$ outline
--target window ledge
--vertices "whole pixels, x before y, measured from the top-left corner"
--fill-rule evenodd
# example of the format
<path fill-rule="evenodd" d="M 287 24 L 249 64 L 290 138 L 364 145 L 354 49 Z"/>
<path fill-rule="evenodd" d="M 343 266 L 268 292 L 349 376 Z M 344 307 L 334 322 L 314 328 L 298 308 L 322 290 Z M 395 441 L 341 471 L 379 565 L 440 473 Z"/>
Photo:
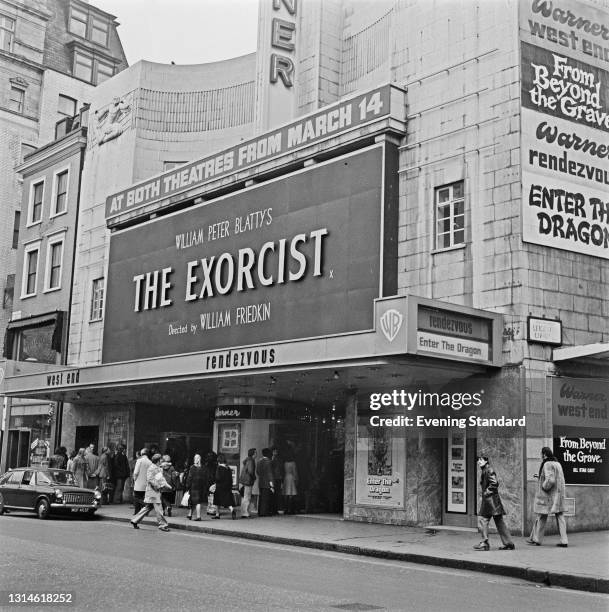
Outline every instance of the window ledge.
<path fill-rule="evenodd" d="M 44 294 L 50 293 L 61 290 L 61 286 L 57 286 L 59 287 L 45 288 L 43 291 Z"/>
<path fill-rule="evenodd" d="M 439 249 L 435 249 L 431 251 L 431 254 L 437 254 L 447 252 L 464 249 L 468 246 L 467 245 L 466 242 L 462 244 L 456 245 Z"/>

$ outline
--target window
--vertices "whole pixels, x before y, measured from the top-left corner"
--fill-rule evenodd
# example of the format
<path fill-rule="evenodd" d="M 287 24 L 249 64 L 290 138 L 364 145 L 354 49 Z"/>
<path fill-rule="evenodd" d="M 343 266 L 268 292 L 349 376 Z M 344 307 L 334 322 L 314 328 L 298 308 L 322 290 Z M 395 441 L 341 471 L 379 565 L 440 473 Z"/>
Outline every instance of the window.
<path fill-rule="evenodd" d="M 40 222 L 42 217 L 42 211 L 44 191 L 44 180 L 34 183 L 32 183 L 30 197 L 30 209 L 28 225 L 31 225 Z"/>
<path fill-rule="evenodd" d="M 12 19 L 3 15 L 0 15 L 0 49 L 8 52 L 12 52 L 12 48 L 14 35 L 15 25 L 15 21 Z"/>
<path fill-rule="evenodd" d="M 22 484 L 21 483 L 23 475 L 23 470 L 19 470 L 21 471 L 16 471 L 11 474 L 7 482 L 7 484 L 16 485 Z"/>
<path fill-rule="evenodd" d="M 64 242 L 64 233 L 49 239 L 47 247 L 46 267 L 45 278 L 45 291 L 51 291 L 60 289 L 61 285 L 62 262 L 63 258 Z"/>
<path fill-rule="evenodd" d="M 96 85 L 110 78 L 114 75 L 114 65 L 105 63 L 86 54 L 81 51 L 74 51 L 74 62 L 73 75 L 76 77 Z"/>
<path fill-rule="evenodd" d="M 74 76 L 89 82 L 93 82 L 93 61 L 92 57 L 83 54 L 75 51 L 74 58 Z"/>
<path fill-rule="evenodd" d="M 108 43 L 109 26 L 109 22 L 100 16 L 86 13 L 88 12 L 80 8 L 71 7 L 69 29 L 73 34 L 89 40 L 95 43 L 106 47 Z"/>
<path fill-rule="evenodd" d="M 107 47 L 108 39 L 108 23 L 96 17 L 92 17 L 91 22 L 91 34 L 90 39 L 94 42 Z"/>
<path fill-rule="evenodd" d="M 68 188 L 69 170 L 64 168 L 64 170 L 57 172 L 54 177 L 53 203 L 51 212 L 51 216 L 55 216 L 67 212 L 67 196 Z"/>
<path fill-rule="evenodd" d="M 21 297 L 23 298 L 32 296 L 36 294 L 36 287 L 38 268 L 40 241 L 37 241 L 26 246 L 24 253 L 24 260 Z"/>
<path fill-rule="evenodd" d="M 464 186 L 464 182 L 461 181 L 436 189 L 435 195 L 436 207 L 436 249 L 444 249 L 465 243 Z"/>
<path fill-rule="evenodd" d="M 96 65 L 96 83 L 99 84 L 111 78 L 114 74 L 114 70 L 113 66 L 103 63 L 98 61 Z"/>
<path fill-rule="evenodd" d="M 11 85 L 10 95 L 9 102 L 9 109 L 13 111 L 21 114 L 24 112 L 25 104 L 25 90 L 14 85 Z"/>
<path fill-rule="evenodd" d="M 97 321 L 101 320 L 103 316 L 104 298 L 104 277 L 93 280 L 90 317 L 90 321 Z"/>
<path fill-rule="evenodd" d="M 87 13 L 79 8 L 71 7 L 70 15 L 69 30 L 73 33 L 86 39 L 87 27 Z"/>
<path fill-rule="evenodd" d="M 58 113 L 61 119 L 65 117 L 74 117 L 76 114 L 77 101 L 70 97 L 60 94 L 59 93 L 58 102 Z"/>
<path fill-rule="evenodd" d="M 20 211 L 14 211 L 14 222 L 12 242 L 12 249 L 17 249 L 18 247 L 20 227 L 20 215 L 21 215 Z"/>

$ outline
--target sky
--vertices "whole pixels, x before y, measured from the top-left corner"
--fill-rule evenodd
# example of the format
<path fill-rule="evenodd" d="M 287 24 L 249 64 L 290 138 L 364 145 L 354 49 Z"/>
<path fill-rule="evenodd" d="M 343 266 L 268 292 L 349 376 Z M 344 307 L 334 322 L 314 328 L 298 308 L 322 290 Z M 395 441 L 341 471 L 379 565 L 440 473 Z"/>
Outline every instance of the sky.
<path fill-rule="evenodd" d="M 258 0 L 88 0 L 91 4 L 114 15 L 120 24 L 118 30 L 129 64 L 132 65 L 142 59 L 161 63 L 192 64 L 218 61 L 250 53 L 256 50 Z"/>

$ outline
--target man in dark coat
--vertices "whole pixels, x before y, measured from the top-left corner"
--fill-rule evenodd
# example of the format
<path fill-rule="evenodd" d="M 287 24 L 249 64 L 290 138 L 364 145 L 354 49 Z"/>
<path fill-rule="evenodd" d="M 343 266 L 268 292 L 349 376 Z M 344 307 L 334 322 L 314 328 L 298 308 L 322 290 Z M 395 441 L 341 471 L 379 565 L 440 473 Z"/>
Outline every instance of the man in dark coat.
<path fill-rule="evenodd" d="M 113 468 L 112 472 L 114 480 L 115 489 L 114 498 L 114 503 L 123 504 L 123 492 L 126 479 L 130 476 L 131 472 L 128 460 L 126 456 L 124 447 L 121 444 L 118 448 L 116 453 L 113 458 Z"/>
<path fill-rule="evenodd" d="M 258 478 L 260 495 L 259 504 L 259 511 L 258 513 L 260 517 L 267 516 L 271 516 L 273 511 L 273 502 L 274 486 L 271 462 L 272 451 L 268 448 L 262 450 L 262 457 L 257 465 L 256 471 Z"/>
<path fill-rule="evenodd" d="M 478 520 L 478 529 L 483 540 L 477 545 L 473 547 L 475 550 L 484 551 L 490 550 L 490 546 L 488 540 L 488 529 L 491 518 L 493 518 L 498 532 L 502 540 L 503 546 L 499 547 L 499 550 L 514 550 L 515 546 L 511 538 L 503 517 L 505 513 L 498 491 L 499 484 L 495 472 L 489 464 L 488 456 L 480 456 L 477 462 L 481 470 L 480 483 L 482 496 Z"/>

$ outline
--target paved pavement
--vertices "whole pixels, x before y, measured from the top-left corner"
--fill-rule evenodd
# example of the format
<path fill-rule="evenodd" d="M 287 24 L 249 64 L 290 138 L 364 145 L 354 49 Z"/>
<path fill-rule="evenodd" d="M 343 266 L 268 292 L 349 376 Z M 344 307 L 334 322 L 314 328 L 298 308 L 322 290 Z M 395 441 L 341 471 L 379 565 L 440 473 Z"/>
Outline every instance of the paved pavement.
<path fill-rule="evenodd" d="M 491 533 L 491 550 L 487 552 L 474 551 L 472 546 L 478 542 L 477 534 L 467 531 L 430 531 L 423 528 L 372 524 L 347 521 L 332 515 L 296 515 L 232 520 L 226 510 L 220 521 L 205 517 L 199 522 L 187 520 L 185 509 L 174 509 L 174 516 L 168 518 L 171 528 L 271 542 L 360 555 L 478 571 L 514 577 L 551 585 L 587 591 L 609 593 L 609 531 L 570 533 L 568 549 L 555 547 L 559 536 L 546 536 L 542 547 L 526 545 L 524 538 L 515 538 L 516 551 L 499 551 L 500 539 Z M 134 510 L 127 504 L 104 506 L 97 515 L 105 520 L 128 521 Z M 151 517 L 142 522 L 143 527 L 157 525 L 152 512 Z"/>

